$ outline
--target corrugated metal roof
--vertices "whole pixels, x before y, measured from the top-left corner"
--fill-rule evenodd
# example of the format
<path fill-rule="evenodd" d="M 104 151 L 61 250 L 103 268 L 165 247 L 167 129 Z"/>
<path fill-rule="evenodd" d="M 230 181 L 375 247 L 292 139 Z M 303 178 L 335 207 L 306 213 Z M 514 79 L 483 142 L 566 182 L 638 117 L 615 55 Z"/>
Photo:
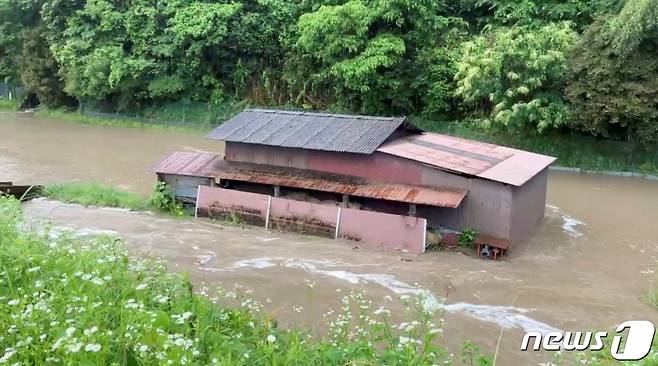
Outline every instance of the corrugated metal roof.
<path fill-rule="evenodd" d="M 305 189 L 379 199 L 401 202 L 452 208 L 458 207 L 467 193 L 466 190 L 454 188 L 437 188 L 391 183 L 381 183 L 365 182 L 356 177 L 338 176 L 327 176 L 317 175 L 307 171 L 303 173 L 298 169 L 283 170 L 279 169 L 276 171 L 264 169 L 251 168 L 232 169 L 221 169 L 216 175 L 216 179 L 224 179 Z"/>
<path fill-rule="evenodd" d="M 378 151 L 425 163 L 446 170 L 465 174 L 500 182 L 516 186 L 520 186 L 551 164 L 556 158 L 543 155 L 496 145 L 449 136 L 431 133 L 422 133 L 424 134 L 412 135 L 391 141 L 378 148 Z"/>
<path fill-rule="evenodd" d="M 212 153 L 188 152 L 174 152 L 155 165 L 152 170 L 156 173 L 206 177 L 210 178 L 214 177 L 217 172 L 221 167 L 222 163 L 222 159 L 219 155 Z"/>
<path fill-rule="evenodd" d="M 231 119 L 223 123 L 208 134 L 206 138 L 235 142 L 317 150 L 369 154 L 373 152 L 399 127 L 404 123 L 405 117 L 382 117 L 317 113 L 259 109 L 246 109 Z"/>

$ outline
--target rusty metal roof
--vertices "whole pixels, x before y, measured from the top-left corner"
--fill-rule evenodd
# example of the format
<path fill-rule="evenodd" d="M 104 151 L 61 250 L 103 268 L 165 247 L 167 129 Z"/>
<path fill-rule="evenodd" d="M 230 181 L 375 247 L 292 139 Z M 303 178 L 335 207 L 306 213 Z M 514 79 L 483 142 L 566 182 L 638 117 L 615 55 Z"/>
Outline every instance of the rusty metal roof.
<path fill-rule="evenodd" d="M 428 164 L 446 170 L 500 182 L 516 186 L 520 186 L 551 164 L 556 159 L 552 157 L 496 145 L 449 136 L 431 133 L 423 133 L 408 136 L 388 142 L 377 149 L 378 151 Z"/>
<path fill-rule="evenodd" d="M 220 125 L 208 134 L 206 138 L 234 142 L 327 151 L 370 154 L 400 127 L 404 124 L 405 118 L 401 117 L 381 117 L 354 115 L 349 115 L 258 109 L 247 109 Z M 410 126 L 412 130 L 419 131 Z"/>
<path fill-rule="evenodd" d="M 368 182 L 356 177 L 317 174 L 313 172 L 296 169 L 286 169 L 278 168 L 274 171 L 266 166 L 243 165 L 237 169 L 228 167 L 217 172 L 215 178 L 220 179 L 233 180 L 256 183 L 265 184 L 343 194 L 361 197 L 374 198 L 393 201 L 451 208 L 457 208 L 467 194 L 466 190 L 455 188 L 438 188 L 391 183 L 380 183 Z"/>
<path fill-rule="evenodd" d="M 219 155 L 212 153 L 188 152 L 174 152 L 155 165 L 152 170 L 156 173 L 206 177 L 211 178 L 215 176 L 222 163 L 222 159 Z"/>
<path fill-rule="evenodd" d="M 174 152 L 157 164 L 153 169 L 155 173 L 194 176 L 232 180 L 336 193 L 401 202 L 452 208 L 458 207 L 468 192 L 464 189 L 452 188 L 438 188 L 392 183 L 379 183 L 369 182 L 359 177 L 326 174 L 300 169 L 277 167 L 253 164 L 228 162 L 223 160 L 219 155 L 211 153 L 195 152 Z"/>

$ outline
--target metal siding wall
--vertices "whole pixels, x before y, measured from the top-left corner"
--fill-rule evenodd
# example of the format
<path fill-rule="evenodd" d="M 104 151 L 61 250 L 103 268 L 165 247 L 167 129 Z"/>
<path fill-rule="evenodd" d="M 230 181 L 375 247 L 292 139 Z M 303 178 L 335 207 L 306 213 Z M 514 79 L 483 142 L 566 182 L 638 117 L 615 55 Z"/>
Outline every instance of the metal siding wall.
<path fill-rule="evenodd" d="M 171 186 L 177 196 L 189 198 L 195 198 L 197 195 L 197 189 L 200 185 L 204 186 L 208 186 L 212 185 L 212 180 L 208 178 L 202 177 L 196 177 L 176 175 L 167 174 L 163 174 L 163 180 L 170 186 Z"/>
<path fill-rule="evenodd" d="M 413 184 L 420 184 L 421 178 L 421 170 L 419 166 L 410 161 L 382 153 L 374 153 L 370 155 L 303 150 L 259 145 L 252 145 L 228 142 L 226 146 L 226 160 L 240 162 L 306 169 L 330 173 L 363 177 L 371 180 Z"/>
<path fill-rule="evenodd" d="M 227 142 L 225 150 L 225 160 L 239 162 L 298 168 L 303 169 L 307 169 L 307 150 L 265 146 L 266 145 L 253 145 L 241 143 Z"/>
<path fill-rule="evenodd" d="M 548 174 L 548 167 L 521 187 L 514 187 L 513 193 L 512 222 L 512 227 L 511 238 L 513 243 L 519 243 L 525 241 L 537 232 L 543 220 L 545 212 Z"/>

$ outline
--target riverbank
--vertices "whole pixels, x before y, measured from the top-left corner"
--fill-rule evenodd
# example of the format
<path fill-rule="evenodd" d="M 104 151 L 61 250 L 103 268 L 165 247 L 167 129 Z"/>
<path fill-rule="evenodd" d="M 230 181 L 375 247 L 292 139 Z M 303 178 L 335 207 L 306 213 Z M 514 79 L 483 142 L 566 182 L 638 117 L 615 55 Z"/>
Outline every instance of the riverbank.
<path fill-rule="evenodd" d="M 447 134 L 490 143 L 503 145 L 557 157 L 556 166 L 578 169 L 578 172 L 587 171 L 607 171 L 622 172 L 616 175 L 633 175 L 629 173 L 639 173 L 643 175 L 658 175 L 658 146 L 643 146 L 629 142 L 602 139 L 575 133 L 553 133 L 545 135 L 531 136 L 514 135 L 501 132 L 485 131 L 469 123 L 432 121 L 411 117 L 409 121 L 428 131 Z M 98 125 L 162 129 L 186 132 L 205 133 L 214 128 L 219 121 L 225 121 L 248 105 L 242 103 L 232 102 L 225 105 L 218 105 L 210 108 L 206 105 L 185 108 L 176 106 L 165 108 L 160 112 L 149 110 L 150 117 L 140 118 L 128 118 L 121 115 L 101 114 L 94 115 L 58 110 L 40 110 L 35 113 L 39 116 L 55 118 L 78 123 Z M 162 122 L 168 120 L 173 121 L 186 115 L 184 122 Z M 210 113 L 208 117 L 203 115 L 204 111 Z"/>
<path fill-rule="evenodd" d="M 16 112 L 18 111 L 18 107 L 16 101 L 9 100 L 4 98 L 0 98 L 0 111 L 12 112 Z"/>
<path fill-rule="evenodd" d="M 0 240 L 5 275 L 0 278 L 0 330 L 4 336 L 0 338 L 0 363 L 25 364 L 63 363 L 70 364 L 194 364 L 215 365 L 332 364 L 341 365 L 354 363 L 416 365 L 449 364 L 452 357 L 436 344 L 442 330 L 432 323 L 434 313 L 422 311 L 409 323 L 414 325 L 398 330 L 387 319 L 387 312 L 378 312 L 359 295 L 349 295 L 344 298 L 345 309 L 336 313 L 338 323 L 329 326 L 329 334 L 319 340 L 310 340 L 310 333 L 304 330 L 281 330 L 272 316 L 260 312 L 259 304 L 238 288 L 211 294 L 206 290 L 195 288 L 187 277 L 169 273 L 163 263 L 148 259 L 130 257 L 118 240 L 107 236 L 93 237 L 62 233 L 50 228 L 46 233 L 18 229 L 26 227 L 18 201 L 0 196 Z M 488 365 L 486 358 L 475 365 Z"/>

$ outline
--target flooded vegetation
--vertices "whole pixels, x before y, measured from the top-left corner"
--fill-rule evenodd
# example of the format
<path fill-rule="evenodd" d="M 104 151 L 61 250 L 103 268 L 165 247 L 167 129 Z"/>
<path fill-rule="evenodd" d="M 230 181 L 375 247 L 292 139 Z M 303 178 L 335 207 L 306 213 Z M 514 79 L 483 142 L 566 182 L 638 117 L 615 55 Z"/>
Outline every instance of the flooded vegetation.
<path fill-rule="evenodd" d="M 530 242 L 514 247 L 506 261 L 486 261 L 452 252 L 432 252 L 417 256 L 395 251 L 377 251 L 346 241 L 284 233 L 199 219 L 184 219 L 114 208 L 100 208 L 40 199 L 23 204 L 24 217 L 38 227 L 47 219 L 54 229 L 81 234 L 99 234 L 120 237 L 132 254 L 161 258 L 172 273 L 187 272 L 196 289 L 205 289 L 211 298 L 218 295 L 217 287 L 232 290 L 235 284 L 254 293 L 249 297 L 263 306 L 263 312 L 276 318 L 283 329 L 304 327 L 317 338 L 329 333 L 331 319 L 342 309 L 342 299 L 352 293 L 371 301 L 370 310 L 385 309 L 396 324 L 403 323 L 417 296 L 421 296 L 420 308 L 440 314 L 432 321 L 442 330 L 439 342 L 458 358 L 464 341 L 471 341 L 491 356 L 497 351 L 497 365 L 537 364 L 551 360 L 552 354 L 518 351 L 524 330 L 610 330 L 626 319 L 658 320 L 658 313 L 646 300 L 654 282 L 658 255 L 656 215 L 658 204 L 658 184 L 647 180 L 551 172 L 549 179 L 547 211 L 541 230 Z M 0 180 L 12 180 L 18 183 L 40 183 L 78 181 L 98 181 L 141 193 L 144 198 L 151 192 L 155 178 L 148 169 L 169 150 L 217 150 L 217 145 L 191 134 L 72 124 L 20 115 L 0 114 L 0 120 L 7 137 L 0 142 Z"/>

